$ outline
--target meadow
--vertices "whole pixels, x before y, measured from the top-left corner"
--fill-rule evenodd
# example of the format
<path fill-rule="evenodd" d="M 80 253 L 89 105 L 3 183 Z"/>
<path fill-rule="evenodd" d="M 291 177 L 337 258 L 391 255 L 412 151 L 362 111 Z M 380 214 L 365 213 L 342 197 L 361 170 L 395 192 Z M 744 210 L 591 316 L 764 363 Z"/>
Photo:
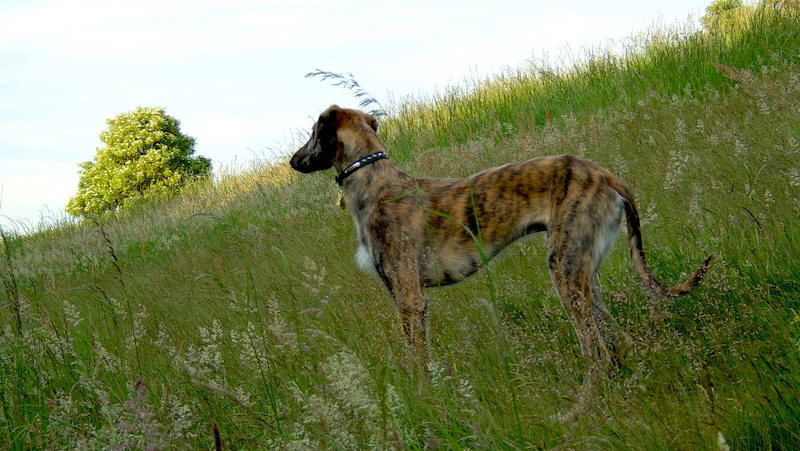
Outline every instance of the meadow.
<path fill-rule="evenodd" d="M 378 280 L 359 271 L 354 261 L 355 236 L 351 219 L 334 204 L 333 174 L 295 175 L 283 161 L 272 161 L 189 187 L 169 198 L 151 200 L 112 217 L 48 225 L 24 233 L 3 229 L 0 238 L 0 448 L 12 450 L 170 450 L 174 449 L 379 450 L 800 450 L 800 18 L 795 2 L 761 5 L 731 24 L 708 30 L 657 27 L 628 41 L 623 51 L 592 50 L 557 67 L 538 62 L 482 80 L 470 80 L 429 97 L 405 98 L 388 106 L 379 133 L 392 158 L 417 177 L 462 176 L 497 164 L 564 152 L 593 160 L 620 175 L 633 193 L 641 213 L 645 250 L 655 275 L 668 285 L 684 279 L 710 252 L 717 255 L 703 283 L 690 295 L 670 303 L 655 301 L 642 292 L 632 272 L 623 238 L 619 240 L 599 273 L 607 305 L 634 342 L 624 367 L 607 379 L 585 413 L 569 424 L 554 419 L 582 383 L 583 367 L 577 340 L 550 282 L 542 237 L 517 243 L 463 284 L 430 290 L 428 378 L 420 382 L 391 300 Z"/>

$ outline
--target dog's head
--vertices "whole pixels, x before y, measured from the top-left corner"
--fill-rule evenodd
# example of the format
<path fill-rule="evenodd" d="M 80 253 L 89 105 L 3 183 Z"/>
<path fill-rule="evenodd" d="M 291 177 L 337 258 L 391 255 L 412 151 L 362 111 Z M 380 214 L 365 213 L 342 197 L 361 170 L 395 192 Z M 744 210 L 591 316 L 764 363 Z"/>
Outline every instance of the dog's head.
<path fill-rule="evenodd" d="M 364 156 L 356 153 L 365 151 L 361 147 L 371 149 L 371 141 L 377 142 L 377 121 L 372 116 L 357 110 L 346 109 L 333 105 L 322 113 L 313 127 L 309 141 L 298 150 L 290 160 L 291 167 L 299 172 L 308 173 L 328 169 L 335 165 L 338 170 Z"/>

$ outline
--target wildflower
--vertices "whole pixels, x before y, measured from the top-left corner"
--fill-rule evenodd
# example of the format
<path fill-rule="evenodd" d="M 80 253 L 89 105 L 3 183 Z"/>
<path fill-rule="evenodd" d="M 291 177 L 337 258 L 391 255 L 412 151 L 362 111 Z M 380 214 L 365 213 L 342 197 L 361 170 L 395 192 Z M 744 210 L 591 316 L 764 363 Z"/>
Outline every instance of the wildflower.
<path fill-rule="evenodd" d="M 378 405 L 369 389 L 370 382 L 370 376 L 359 360 L 354 354 L 343 351 L 330 357 L 323 363 L 322 368 L 329 380 L 333 393 L 342 404 L 351 412 L 368 417 L 376 417 L 379 411 Z"/>
<path fill-rule="evenodd" d="M 767 189 L 764 194 L 764 203 L 768 206 L 770 206 L 775 200 L 773 195 L 770 189 Z"/>
<path fill-rule="evenodd" d="M 97 333 L 95 331 L 93 339 L 93 344 L 96 357 L 96 364 L 98 368 L 104 368 L 111 372 L 121 369 L 124 371 L 126 369 L 121 359 L 113 353 L 108 351 L 101 343 Z"/>
<path fill-rule="evenodd" d="M 203 381 L 208 381 L 220 386 L 224 385 L 218 372 L 225 368 L 220 343 L 223 334 L 220 323 L 215 318 L 210 328 L 199 327 L 201 341 L 200 346 L 190 345 L 182 355 L 178 349 L 167 347 L 166 350 L 169 354 L 175 368 L 184 371 L 191 377 Z"/>
<path fill-rule="evenodd" d="M 696 123 L 695 130 L 698 134 L 703 134 L 705 131 L 705 123 L 702 119 L 698 119 Z"/>
<path fill-rule="evenodd" d="M 456 388 L 456 392 L 460 395 L 467 404 L 471 406 L 477 404 L 477 399 L 474 393 L 474 389 L 471 383 L 465 378 L 460 379 Z M 474 409 L 467 409 L 470 413 L 474 413 Z"/>
<path fill-rule="evenodd" d="M 124 307 L 123 303 L 114 298 L 110 298 L 108 302 L 112 305 L 115 315 L 120 319 L 125 319 L 127 316 L 127 312 Z"/>
<path fill-rule="evenodd" d="M 223 364 L 223 359 L 220 345 L 219 344 L 223 335 L 222 329 L 218 320 L 214 319 L 210 328 L 206 328 L 200 327 L 199 329 L 201 340 L 203 344 L 199 350 L 198 361 L 209 368 L 220 368 Z"/>
<path fill-rule="evenodd" d="M 271 323 L 266 327 L 279 342 L 278 348 L 286 348 L 296 353 L 298 349 L 298 341 L 297 334 L 290 329 L 286 320 L 281 313 L 277 298 L 273 294 L 268 302 L 268 309 L 271 319 Z"/>
<path fill-rule="evenodd" d="M 170 407 L 167 415 L 170 421 L 170 425 L 171 431 L 170 435 L 175 438 L 194 438 L 195 434 L 190 432 L 199 418 L 194 413 L 194 409 L 190 406 L 173 400 Z"/>
<path fill-rule="evenodd" d="M 577 153 L 579 157 L 583 158 L 585 157 L 588 150 L 588 149 L 585 143 L 580 143 L 578 148 L 578 152 Z"/>
<path fill-rule="evenodd" d="M 734 143 L 735 153 L 736 157 L 741 157 L 746 154 L 748 150 L 746 145 L 739 140 L 737 138 Z"/>
<path fill-rule="evenodd" d="M 119 433 L 118 442 L 110 445 L 111 450 L 141 449 L 154 451 L 168 449 L 162 430 L 163 426 L 159 424 L 155 417 L 154 408 L 148 401 L 148 390 L 143 381 L 139 380 L 136 384 L 133 398 L 125 402 L 124 406 L 127 412 L 123 413 L 123 417 L 117 425 L 117 429 Z"/>
<path fill-rule="evenodd" d="M 132 329 L 129 335 L 125 337 L 126 346 L 130 350 L 136 348 L 145 334 L 144 319 L 146 319 L 149 315 L 146 310 L 146 306 L 143 304 L 139 304 L 139 312 L 132 313 L 131 323 L 132 321 Z"/>
<path fill-rule="evenodd" d="M 800 187 L 800 168 L 794 168 L 790 170 L 789 169 L 788 174 L 789 184 L 794 187 Z"/>
<path fill-rule="evenodd" d="M 786 146 L 787 152 L 791 153 L 795 153 L 800 152 L 800 144 L 797 139 L 796 140 L 793 136 L 789 136 L 787 139 Z"/>
<path fill-rule="evenodd" d="M 251 322 L 247 322 L 244 331 L 240 332 L 235 331 L 231 331 L 231 339 L 235 349 L 239 349 L 239 360 L 245 367 L 254 368 L 261 368 L 269 364 L 269 360 L 265 351 L 266 347 L 262 335 L 256 331 L 255 325 Z"/>
<path fill-rule="evenodd" d="M 516 130 L 513 124 L 507 122 L 503 122 L 501 125 L 501 130 L 503 134 L 507 135 L 511 135 L 516 133 Z"/>
<path fill-rule="evenodd" d="M 245 313 L 253 314 L 257 314 L 258 311 L 256 307 L 251 305 L 246 296 L 242 300 L 235 292 L 231 292 L 229 307 L 234 311 Z"/>
<path fill-rule="evenodd" d="M 702 196 L 702 189 L 699 184 L 695 183 L 693 189 L 692 196 L 689 203 L 688 209 L 689 213 L 693 218 L 698 219 L 700 218 L 701 211 L 700 204 Z"/>
<path fill-rule="evenodd" d="M 679 117 L 676 121 L 675 134 L 676 142 L 681 146 L 685 146 L 687 143 L 687 126 L 684 120 Z"/>
<path fill-rule="evenodd" d="M 664 190 L 670 190 L 676 186 L 680 182 L 682 174 L 686 167 L 689 159 L 689 155 L 682 154 L 677 150 L 672 150 L 670 153 L 670 159 L 668 163 L 666 176 L 664 184 Z"/>
<path fill-rule="evenodd" d="M 765 97 L 762 97 L 758 99 L 757 103 L 759 110 L 762 115 L 768 115 L 771 113 L 771 109 Z"/>
<path fill-rule="evenodd" d="M 76 306 L 65 300 L 64 303 L 64 312 L 66 319 L 73 327 L 77 327 L 78 324 L 83 320 Z"/>
<path fill-rule="evenodd" d="M 336 286 L 331 287 L 325 284 L 326 272 L 325 267 L 320 267 L 311 259 L 307 257 L 304 263 L 304 267 L 305 271 L 301 271 L 302 276 L 306 279 L 303 284 L 309 291 L 312 296 L 320 298 L 320 302 L 327 305 L 330 301 L 330 297 L 340 288 Z M 327 289 L 327 294 L 322 291 Z"/>
<path fill-rule="evenodd" d="M 293 440 L 288 443 L 286 449 L 319 449 L 319 443 L 312 442 L 311 437 L 319 436 L 319 427 L 324 428 L 324 435 L 347 449 L 379 449 L 378 445 L 385 437 L 382 423 L 391 428 L 396 433 L 402 425 L 402 419 L 405 415 L 405 408 L 392 384 L 386 384 L 382 403 L 374 388 L 374 383 L 368 371 L 358 357 L 350 351 L 343 350 L 324 360 L 320 366 L 328 382 L 324 392 L 328 395 L 306 394 L 293 382 L 287 385 L 293 397 L 302 405 L 304 414 L 299 425 L 304 429 L 294 434 Z"/>
<path fill-rule="evenodd" d="M 613 160 L 612 165 L 613 163 L 614 172 L 624 179 L 629 172 L 629 170 L 627 162 L 621 153 L 613 153 Z"/>

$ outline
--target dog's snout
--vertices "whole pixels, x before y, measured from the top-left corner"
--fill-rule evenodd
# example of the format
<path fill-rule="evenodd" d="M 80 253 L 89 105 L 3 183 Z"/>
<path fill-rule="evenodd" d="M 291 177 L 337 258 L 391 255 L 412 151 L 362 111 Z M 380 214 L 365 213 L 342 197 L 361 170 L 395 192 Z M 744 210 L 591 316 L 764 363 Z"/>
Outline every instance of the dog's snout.
<path fill-rule="evenodd" d="M 330 168 L 333 164 L 332 160 L 324 154 L 318 142 L 312 139 L 299 149 L 290 160 L 291 167 L 296 170 L 303 173 L 310 173 Z"/>
<path fill-rule="evenodd" d="M 309 166 L 309 156 L 306 150 L 307 148 L 307 144 L 300 149 L 296 152 L 290 160 L 290 166 L 295 170 L 305 173 L 311 172 Z"/>

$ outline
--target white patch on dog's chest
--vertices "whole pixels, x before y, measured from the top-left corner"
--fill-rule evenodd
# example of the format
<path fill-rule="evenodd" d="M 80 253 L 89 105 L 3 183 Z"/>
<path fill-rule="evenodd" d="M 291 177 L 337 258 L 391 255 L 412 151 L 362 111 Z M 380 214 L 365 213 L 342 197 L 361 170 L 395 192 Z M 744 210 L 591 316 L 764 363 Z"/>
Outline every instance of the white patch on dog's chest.
<path fill-rule="evenodd" d="M 376 274 L 375 263 L 372 254 L 368 248 L 363 245 L 359 245 L 356 252 L 355 258 L 358 265 L 361 269 L 367 272 L 372 274 Z"/>

